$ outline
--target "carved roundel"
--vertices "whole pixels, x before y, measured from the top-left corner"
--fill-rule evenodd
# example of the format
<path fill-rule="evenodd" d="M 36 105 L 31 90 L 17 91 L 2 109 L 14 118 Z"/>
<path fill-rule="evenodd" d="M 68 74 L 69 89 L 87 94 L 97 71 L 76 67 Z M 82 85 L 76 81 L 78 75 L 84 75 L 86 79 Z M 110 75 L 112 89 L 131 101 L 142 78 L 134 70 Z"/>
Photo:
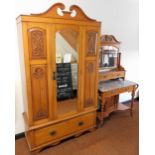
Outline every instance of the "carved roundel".
<path fill-rule="evenodd" d="M 37 120 L 44 118 L 46 118 L 48 114 L 49 113 L 45 110 L 40 109 L 37 113 L 34 119 Z"/>
<path fill-rule="evenodd" d="M 87 100 L 86 98 L 86 104 L 87 106 L 93 104 L 93 99 L 92 98 L 88 98 Z"/>
<path fill-rule="evenodd" d="M 94 71 L 94 64 L 92 63 L 88 63 L 87 66 L 87 71 L 90 73 Z"/>
<path fill-rule="evenodd" d="M 39 79 L 43 77 L 44 75 L 44 70 L 41 68 L 39 67 L 35 69 L 33 75 L 35 78 Z"/>

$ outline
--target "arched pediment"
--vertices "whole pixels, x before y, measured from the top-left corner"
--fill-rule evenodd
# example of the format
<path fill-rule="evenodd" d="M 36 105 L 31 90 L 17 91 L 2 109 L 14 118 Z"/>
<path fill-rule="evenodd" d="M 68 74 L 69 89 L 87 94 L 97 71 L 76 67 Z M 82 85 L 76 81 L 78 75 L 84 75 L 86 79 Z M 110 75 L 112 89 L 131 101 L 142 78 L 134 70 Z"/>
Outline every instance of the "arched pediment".
<path fill-rule="evenodd" d="M 80 7 L 76 5 L 72 5 L 69 9 L 69 11 L 65 11 L 65 5 L 62 3 L 57 3 L 52 6 L 46 11 L 42 13 L 36 14 L 30 14 L 33 16 L 37 16 L 47 18 L 53 18 L 68 19 L 78 20 L 85 21 L 96 21 L 96 20 L 89 18 Z M 61 14 L 58 13 L 58 9 L 61 13 Z"/>

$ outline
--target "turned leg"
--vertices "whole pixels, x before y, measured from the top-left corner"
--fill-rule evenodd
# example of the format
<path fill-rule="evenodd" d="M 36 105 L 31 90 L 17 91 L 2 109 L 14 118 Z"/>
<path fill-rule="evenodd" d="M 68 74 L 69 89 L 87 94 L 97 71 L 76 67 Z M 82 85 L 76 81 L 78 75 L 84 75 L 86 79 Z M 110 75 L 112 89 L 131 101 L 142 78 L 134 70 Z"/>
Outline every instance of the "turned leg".
<path fill-rule="evenodd" d="M 134 88 L 131 94 L 132 97 L 131 102 L 130 115 L 132 118 L 133 114 L 133 110 L 134 98 L 135 94 L 135 90 Z"/>
<path fill-rule="evenodd" d="M 119 95 L 116 95 L 115 98 L 114 102 L 114 106 L 115 110 L 117 110 L 119 101 Z"/>
<path fill-rule="evenodd" d="M 104 122 L 104 118 L 105 104 L 105 98 L 102 96 L 101 110 L 100 124 L 100 126 L 102 126 Z"/>

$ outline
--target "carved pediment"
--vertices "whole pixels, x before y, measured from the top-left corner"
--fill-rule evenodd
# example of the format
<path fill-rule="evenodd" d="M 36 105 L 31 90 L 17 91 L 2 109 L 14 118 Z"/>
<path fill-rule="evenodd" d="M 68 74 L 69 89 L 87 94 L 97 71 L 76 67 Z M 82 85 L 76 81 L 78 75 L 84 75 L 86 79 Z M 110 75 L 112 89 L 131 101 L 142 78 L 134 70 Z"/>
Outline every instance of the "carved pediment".
<path fill-rule="evenodd" d="M 100 39 L 101 45 L 102 46 L 104 46 L 109 45 L 114 46 L 118 48 L 119 48 L 119 47 L 121 43 L 122 42 L 120 42 L 117 40 L 116 39 L 113 35 L 102 35 Z"/>
<path fill-rule="evenodd" d="M 68 19 L 78 20 L 89 21 L 96 21 L 96 20 L 89 18 L 80 7 L 76 5 L 72 5 L 69 9 L 69 11 L 65 11 L 65 5 L 62 3 L 57 3 L 52 6 L 46 11 L 42 13 L 38 14 L 30 14 L 33 16 L 37 16 L 47 18 L 53 18 Z M 58 13 L 58 9 L 61 13 L 61 14 Z"/>

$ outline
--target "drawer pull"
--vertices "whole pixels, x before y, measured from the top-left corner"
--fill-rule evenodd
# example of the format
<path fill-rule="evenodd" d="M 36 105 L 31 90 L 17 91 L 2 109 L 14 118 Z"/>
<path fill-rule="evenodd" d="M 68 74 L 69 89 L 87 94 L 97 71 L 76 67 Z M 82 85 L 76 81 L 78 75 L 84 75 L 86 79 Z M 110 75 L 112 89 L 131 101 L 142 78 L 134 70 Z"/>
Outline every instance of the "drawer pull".
<path fill-rule="evenodd" d="M 116 74 L 116 76 L 120 76 L 120 74 Z"/>
<path fill-rule="evenodd" d="M 51 135 L 52 136 L 56 135 L 56 131 L 52 131 L 48 133 Z"/>
<path fill-rule="evenodd" d="M 78 123 L 78 126 L 83 126 L 84 124 L 84 122 L 82 121 Z"/>
<path fill-rule="evenodd" d="M 102 76 L 105 78 L 108 76 L 106 75 Z"/>

